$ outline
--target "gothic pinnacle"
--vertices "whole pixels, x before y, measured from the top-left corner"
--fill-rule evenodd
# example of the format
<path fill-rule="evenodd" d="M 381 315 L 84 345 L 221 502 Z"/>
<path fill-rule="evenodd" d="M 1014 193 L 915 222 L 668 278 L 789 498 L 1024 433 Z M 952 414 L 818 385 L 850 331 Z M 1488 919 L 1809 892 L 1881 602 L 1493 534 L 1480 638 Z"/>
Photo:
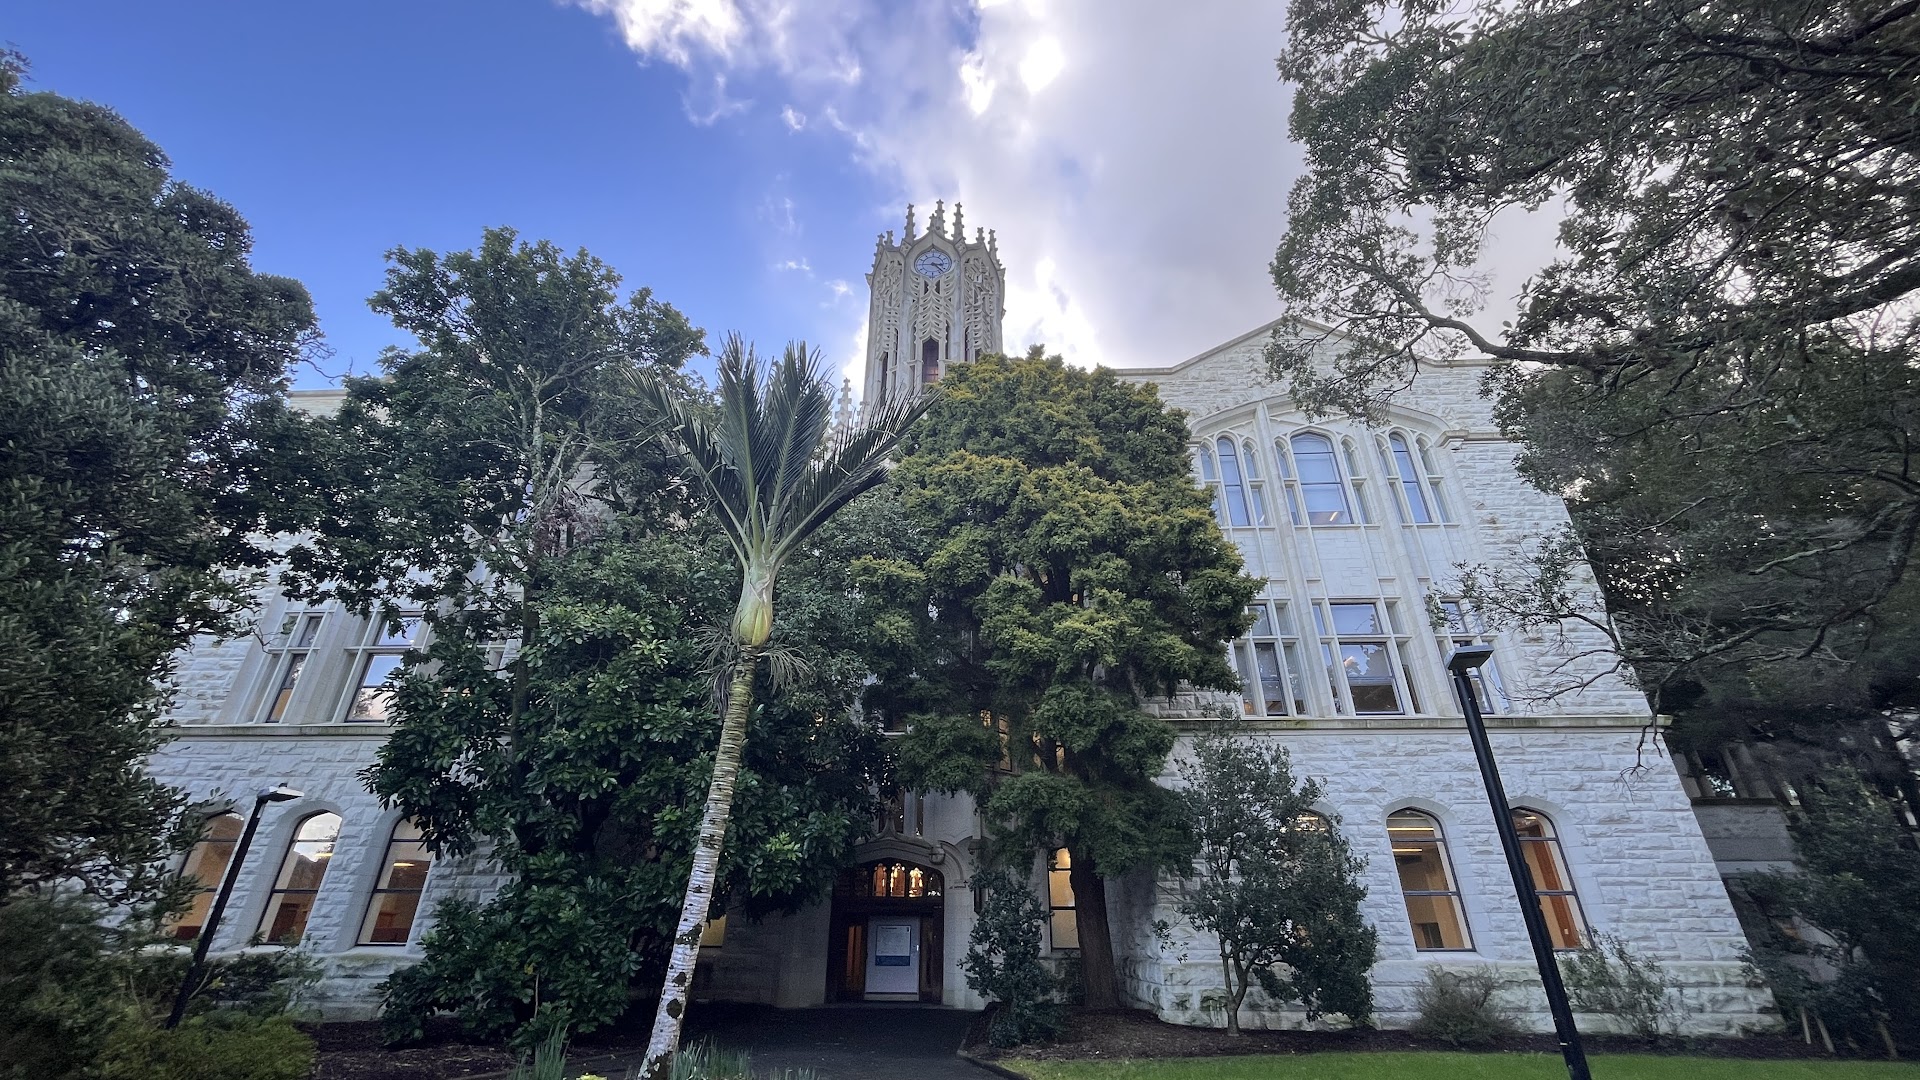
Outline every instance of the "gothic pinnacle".
<path fill-rule="evenodd" d="M 937 200 L 935 212 L 930 216 L 928 224 L 929 235 L 940 236 L 944 238 L 946 234 L 944 204 L 943 200 Z"/>
<path fill-rule="evenodd" d="M 965 239 L 962 204 L 956 201 L 953 217 L 953 226 L 952 237 L 957 242 L 964 243 Z"/>
<path fill-rule="evenodd" d="M 904 231 L 903 236 L 903 242 L 909 243 L 914 239 L 916 228 L 915 222 L 914 205 L 910 203 L 907 205 Z"/>

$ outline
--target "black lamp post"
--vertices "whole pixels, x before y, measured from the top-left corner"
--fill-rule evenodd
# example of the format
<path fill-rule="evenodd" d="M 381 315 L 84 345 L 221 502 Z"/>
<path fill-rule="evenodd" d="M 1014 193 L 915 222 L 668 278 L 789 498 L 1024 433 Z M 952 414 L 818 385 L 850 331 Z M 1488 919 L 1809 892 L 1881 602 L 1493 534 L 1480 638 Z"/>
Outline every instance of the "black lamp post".
<path fill-rule="evenodd" d="M 1590 1073 L 1530 871 L 1512 821 L 1511 809 L 1495 762 L 1472 681 L 1472 672 L 1488 663 L 1494 650 L 1488 645 L 1463 645 L 1454 650 L 1447 662 L 1466 723 L 1553 1019 L 1558 1042 L 1571 1080 L 1590 1080 Z"/>
<path fill-rule="evenodd" d="M 206 956 L 239 875 L 248 847 L 256 832 L 263 809 L 269 803 L 285 802 L 302 797 L 304 793 L 283 786 L 263 790 L 258 793 L 243 831 L 236 844 L 229 866 L 198 936 L 189 967 L 165 1025 L 167 1029 L 176 1028 L 183 1018 L 194 989 L 204 971 Z"/>

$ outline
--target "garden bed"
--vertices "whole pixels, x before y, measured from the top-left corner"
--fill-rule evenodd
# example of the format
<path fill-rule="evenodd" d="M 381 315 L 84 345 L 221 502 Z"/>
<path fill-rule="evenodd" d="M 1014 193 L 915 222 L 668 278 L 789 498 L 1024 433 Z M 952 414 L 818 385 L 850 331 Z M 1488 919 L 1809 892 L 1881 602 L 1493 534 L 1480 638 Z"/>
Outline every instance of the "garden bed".
<path fill-rule="evenodd" d="M 1251 1031 L 1231 1037 L 1222 1030 L 1170 1024 L 1143 1010 L 1069 1010 L 1061 1037 L 1051 1044 L 997 1050 L 986 1044 L 987 1025 L 984 1020 L 970 1029 L 968 1052 L 983 1059 L 1008 1058 L 1049 1061 L 1142 1059 L 1333 1052 L 1450 1051 L 1455 1049 L 1443 1041 L 1390 1030 L 1301 1031 Z M 1582 1040 L 1592 1052 L 1680 1055 L 1754 1059 L 1799 1059 L 1827 1057 L 1819 1048 L 1781 1036 L 1765 1036 L 1674 1039 L 1656 1043 L 1625 1036 L 1589 1035 Z M 1558 1053 L 1558 1046 L 1551 1035 L 1531 1034 L 1501 1039 L 1476 1051 Z"/>
<path fill-rule="evenodd" d="M 431 1026 L 428 1039 L 420 1045 L 396 1049 L 384 1046 L 378 1021 L 317 1024 L 305 1029 L 316 1041 L 318 1054 L 312 1080 L 445 1080 L 499 1073 L 513 1067 L 516 1057 L 503 1047 L 476 1045 L 460 1041 L 450 1023 Z"/>

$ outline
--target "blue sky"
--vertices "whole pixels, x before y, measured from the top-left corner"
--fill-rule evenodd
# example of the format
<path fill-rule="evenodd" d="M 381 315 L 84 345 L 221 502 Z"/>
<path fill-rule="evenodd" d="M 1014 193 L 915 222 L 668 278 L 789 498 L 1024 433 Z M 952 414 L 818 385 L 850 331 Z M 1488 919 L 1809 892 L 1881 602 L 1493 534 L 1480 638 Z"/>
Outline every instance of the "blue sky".
<path fill-rule="evenodd" d="M 769 347 L 803 336 L 850 370 L 864 342 L 865 284 L 875 233 L 898 226 L 906 201 L 961 198 L 970 224 L 996 228 L 1009 275 L 1008 348 L 1040 341 L 1082 363 L 1170 364 L 1277 314 L 1265 276 L 1297 158 L 1284 139 L 1285 96 L 1271 68 L 1282 39 L 1277 4 L 1166 5 L 1132 0 L 805 0 L 337 0 L 324 4 L 25 0 L 0 31 L 34 65 L 29 86 L 112 105 L 170 153 L 176 176 L 234 203 L 254 226 L 256 267 L 302 279 L 313 293 L 333 355 L 327 371 L 366 370 L 399 333 L 365 308 L 393 245 L 468 248 L 490 224 L 591 251 L 716 333 L 737 329 Z"/>

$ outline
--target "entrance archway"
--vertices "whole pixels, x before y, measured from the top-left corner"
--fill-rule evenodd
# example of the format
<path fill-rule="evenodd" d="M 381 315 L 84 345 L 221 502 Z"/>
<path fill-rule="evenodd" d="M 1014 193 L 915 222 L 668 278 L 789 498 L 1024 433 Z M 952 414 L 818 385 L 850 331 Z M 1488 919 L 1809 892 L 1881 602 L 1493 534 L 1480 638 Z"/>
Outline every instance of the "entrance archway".
<path fill-rule="evenodd" d="M 932 867 L 901 858 L 884 858 L 868 861 L 842 871 L 834 885 L 828 945 L 827 994 L 828 1001 L 915 1001 L 932 1004 L 941 1003 L 944 967 L 944 876 Z"/>

